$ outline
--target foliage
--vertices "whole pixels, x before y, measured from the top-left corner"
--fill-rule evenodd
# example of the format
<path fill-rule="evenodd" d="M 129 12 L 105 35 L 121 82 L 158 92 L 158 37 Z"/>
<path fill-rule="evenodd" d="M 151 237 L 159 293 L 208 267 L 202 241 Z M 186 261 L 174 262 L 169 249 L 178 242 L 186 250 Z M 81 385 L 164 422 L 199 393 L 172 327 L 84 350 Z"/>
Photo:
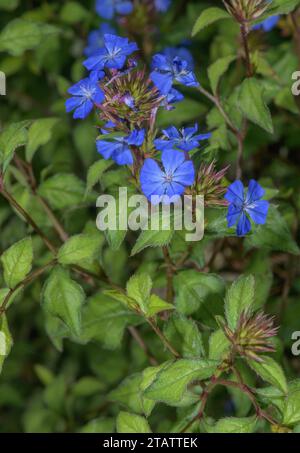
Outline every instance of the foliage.
<path fill-rule="evenodd" d="M 292 95 L 292 75 L 300 64 L 300 0 L 250 1 L 218 1 L 177 0 L 161 2 L 141 0 L 104 11 L 98 1 L 96 15 L 94 1 L 11 2 L 0 1 L 0 68 L 7 78 L 7 96 L 1 96 L 0 163 L 0 374 L 0 432 L 82 432 L 86 433 L 217 432 L 235 433 L 300 431 L 300 384 L 298 359 L 290 354 L 292 332 L 299 330 L 300 256 L 299 241 L 300 186 L 299 171 L 299 124 L 300 98 Z M 160 195 L 204 195 L 205 212 L 204 238 L 194 243 L 184 240 L 186 231 L 118 230 L 99 231 L 96 226 L 96 201 L 99 194 L 116 195 L 120 187 L 126 187 L 130 194 Z M 108 43 L 120 46 L 117 56 L 110 55 Z"/>

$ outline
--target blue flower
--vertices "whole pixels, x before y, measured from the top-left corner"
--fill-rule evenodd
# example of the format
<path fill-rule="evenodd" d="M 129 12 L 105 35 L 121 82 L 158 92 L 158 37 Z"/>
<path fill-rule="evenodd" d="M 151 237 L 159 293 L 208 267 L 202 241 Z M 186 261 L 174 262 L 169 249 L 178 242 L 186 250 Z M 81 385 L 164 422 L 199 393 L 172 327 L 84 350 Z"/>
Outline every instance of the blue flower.
<path fill-rule="evenodd" d="M 169 92 L 164 98 L 161 104 L 166 110 L 170 110 L 174 109 L 173 103 L 174 104 L 178 102 L 181 102 L 184 98 L 183 94 L 179 92 L 179 91 L 173 88 L 169 91 Z"/>
<path fill-rule="evenodd" d="M 118 36 L 109 34 L 104 34 L 104 47 L 96 52 L 94 55 L 89 58 L 83 63 L 85 67 L 89 70 L 101 70 L 105 68 L 114 69 L 122 69 L 125 64 L 127 56 L 138 50 L 136 43 L 130 43 L 127 38 L 123 38 Z"/>
<path fill-rule="evenodd" d="M 96 10 L 97 14 L 104 18 L 108 20 L 112 19 L 115 15 L 115 14 L 126 15 L 130 14 L 133 10 L 133 5 L 131 0 L 96 0 Z"/>
<path fill-rule="evenodd" d="M 66 101 L 66 111 L 70 112 L 74 110 L 73 119 L 83 119 L 87 117 L 92 110 L 94 105 L 98 105 L 102 103 L 105 97 L 103 92 L 100 88 L 98 84 L 99 80 L 104 74 L 94 72 L 91 77 L 82 80 L 71 87 L 67 91 L 73 96 Z"/>
<path fill-rule="evenodd" d="M 98 152 L 106 159 L 111 159 L 115 161 L 118 165 L 132 165 L 134 161 L 130 146 L 140 146 L 143 144 L 145 137 L 145 129 L 140 130 L 134 129 L 129 135 L 125 136 L 117 136 L 109 140 L 101 139 L 97 140 L 96 144 Z M 103 130 L 102 133 L 108 133 Z"/>
<path fill-rule="evenodd" d="M 161 168 L 155 160 L 150 158 L 146 159 L 140 173 L 140 181 L 142 191 L 147 198 L 154 204 L 161 202 L 169 204 L 171 200 L 167 197 L 174 197 L 173 201 L 184 193 L 185 189 L 193 184 L 195 179 L 195 172 L 193 163 L 191 160 L 187 160 L 185 154 L 179 151 L 169 150 L 165 150 L 161 157 L 163 168 Z M 152 195 L 160 198 L 151 200 Z"/>
<path fill-rule="evenodd" d="M 249 217 L 252 219 L 255 224 L 265 224 L 268 212 L 269 202 L 262 199 L 266 191 L 254 180 L 250 181 L 247 193 L 245 192 L 244 187 L 241 181 L 237 180 L 228 187 L 225 199 L 229 202 L 228 215 L 227 213 L 228 228 L 237 225 L 237 236 L 245 236 L 251 229 L 251 224 Z"/>
<path fill-rule="evenodd" d="M 178 57 L 184 60 L 188 63 L 188 69 L 192 71 L 194 70 L 194 60 L 192 55 L 190 51 L 184 47 L 166 47 L 162 52 L 169 60 L 172 65 L 172 63 L 175 57 Z"/>
<path fill-rule="evenodd" d="M 186 86 L 198 86 L 199 84 L 196 79 L 195 74 L 189 68 L 189 63 L 181 58 L 177 56 L 171 61 L 166 55 L 160 54 L 156 54 L 153 58 L 152 63 L 153 71 L 150 76 L 151 79 L 160 92 L 162 94 L 167 95 L 170 91 L 174 82 L 177 82 Z"/>
<path fill-rule="evenodd" d="M 171 0 L 154 0 L 155 7 L 157 11 L 164 12 L 166 12 L 170 6 L 171 4 Z"/>
<path fill-rule="evenodd" d="M 203 134 L 197 134 L 198 130 L 198 126 L 196 123 L 193 127 L 183 128 L 179 130 L 176 127 L 172 126 L 164 130 L 163 131 L 164 137 L 159 139 L 155 139 L 154 143 L 157 149 L 162 151 L 166 149 L 172 149 L 176 148 L 187 152 L 199 147 L 200 141 L 209 139 L 211 137 L 211 133 Z"/>
<path fill-rule="evenodd" d="M 257 30 L 260 29 L 266 31 L 264 32 L 268 32 L 272 30 L 277 24 L 280 18 L 280 16 L 278 15 L 274 15 L 257 24 L 252 27 L 253 30 Z"/>
<path fill-rule="evenodd" d="M 104 46 L 104 34 L 115 34 L 115 30 L 114 29 L 110 24 L 104 23 L 102 24 L 101 24 L 98 30 L 95 30 L 89 33 L 86 47 L 84 50 L 84 54 L 88 57 L 93 55 L 94 54 Z"/>

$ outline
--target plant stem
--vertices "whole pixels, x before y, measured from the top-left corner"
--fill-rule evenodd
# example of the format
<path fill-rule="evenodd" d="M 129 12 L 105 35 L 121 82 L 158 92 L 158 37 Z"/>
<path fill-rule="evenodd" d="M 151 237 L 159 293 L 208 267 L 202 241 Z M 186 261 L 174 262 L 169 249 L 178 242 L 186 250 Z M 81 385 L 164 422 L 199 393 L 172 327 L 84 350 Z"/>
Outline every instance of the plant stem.
<path fill-rule="evenodd" d="M 246 23 L 242 22 L 240 25 L 241 37 L 244 51 L 245 55 L 246 68 L 247 72 L 247 77 L 252 77 L 253 75 L 253 66 L 252 66 L 250 53 L 248 41 L 248 27 Z"/>
<path fill-rule="evenodd" d="M 132 326 L 130 326 L 129 325 L 128 330 L 137 343 L 145 353 L 148 358 L 151 365 L 156 366 L 158 365 L 158 361 L 151 355 L 146 344 L 136 328 Z"/>
<path fill-rule="evenodd" d="M 37 233 L 41 238 L 48 249 L 55 255 L 56 255 L 57 251 L 57 249 L 38 226 L 32 218 L 22 207 L 8 191 L 2 186 L 0 189 L 0 192 L 7 200 L 11 205 L 11 206 L 15 208 L 27 222 Z"/>
<path fill-rule="evenodd" d="M 176 359 L 180 358 L 180 354 L 177 352 L 164 335 L 163 333 L 156 324 L 152 320 L 148 318 L 147 321 L 153 330 L 161 340 L 164 345 Z"/>
<path fill-rule="evenodd" d="M 166 293 L 166 298 L 169 303 L 173 303 L 174 298 L 173 281 L 173 263 L 170 256 L 167 245 L 162 248 L 163 252 L 164 258 L 166 265 L 167 286 Z"/>
<path fill-rule="evenodd" d="M 21 288 L 24 287 L 30 283 L 44 273 L 48 268 L 53 266 L 56 264 L 56 260 L 54 259 L 42 267 L 34 271 L 30 274 L 14 288 L 9 291 L 0 307 L 0 318 L 5 312 L 8 304 L 12 295 L 16 292 Z"/>

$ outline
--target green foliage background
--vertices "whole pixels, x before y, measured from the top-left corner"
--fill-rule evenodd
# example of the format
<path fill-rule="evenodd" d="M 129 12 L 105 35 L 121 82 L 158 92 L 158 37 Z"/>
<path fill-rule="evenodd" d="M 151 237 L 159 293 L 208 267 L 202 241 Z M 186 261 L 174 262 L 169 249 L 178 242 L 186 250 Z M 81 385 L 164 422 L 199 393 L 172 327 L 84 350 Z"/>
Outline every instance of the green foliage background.
<path fill-rule="evenodd" d="M 291 333 L 300 329 L 299 223 L 300 195 L 299 118 L 300 98 L 293 98 L 291 74 L 299 68 L 299 38 L 290 15 L 283 15 L 276 32 L 250 35 L 250 45 L 256 70 L 255 97 L 248 87 L 240 87 L 246 75 L 239 40 L 239 26 L 231 19 L 223 19 L 203 28 L 191 39 L 191 31 L 201 12 L 212 6 L 223 8 L 221 1 L 176 1 L 170 12 L 160 18 L 158 34 L 150 37 L 153 53 L 168 45 L 179 45 L 183 40 L 190 39 L 197 72 L 203 86 L 213 91 L 217 88 L 218 67 L 225 70 L 219 88 L 230 116 L 237 125 L 244 114 L 250 121 L 244 147 L 243 175 L 246 181 L 255 177 L 267 190 L 267 197 L 272 203 L 267 225 L 258 227 L 245 239 L 236 238 L 233 230 L 226 229 L 225 208 L 208 208 L 206 215 L 208 223 L 204 240 L 189 248 L 179 233 L 168 239 L 168 257 L 163 256 L 160 238 L 137 243 L 138 234 L 103 236 L 95 227 L 97 194 L 129 183 L 126 170 L 103 164 L 95 150 L 95 117 L 75 122 L 65 112 L 66 89 L 85 75 L 82 54 L 88 32 L 100 25 L 92 1 L 0 1 L 0 70 L 7 75 L 7 97 L 1 97 L 0 161 L 6 190 L 31 217 L 58 252 L 57 263 L 41 238 L 7 196 L 0 199 L 1 305 L 11 289 L 13 294 L 0 320 L 0 432 L 150 432 L 178 432 L 186 428 L 195 432 L 296 431 L 300 429 L 300 361 L 291 354 Z M 193 421 L 199 410 L 202 383 L 208 381 L 226 356 L 228 344 L 219 325 L 226 322 L 234 328 L 243 308 L 261 309 L 276 316 L 280 330 L 275 342 L 276 352 L 268 356 L 263 365 L 239 359 L 236 365 L 245 385 L 256 389 L 255 398 L 264 411 L 269 411 L 276 423 L 257 417 L 250 399 L 240 389 L 225 385 L 215 387 L 209 397 L 204 418 Z M 161 113 L 159 126 L 191 124 L 196 121 L 214 131 L 209 146 L 195 158 L 209 162 L 216 158 L 218 168 L 231 164 L 226 180 L 234 181 L 237 144 L 218 111 L 201 93 L 186 89 L 184 102 L 173 111 Z M 175 308 L 165 301 L 168 276 L 171 272 Z M 299 1 L 277 1 L 283 12 L 290 13 Z M 176 262 L 188 251 L 189 259 L 173 272 L 169 260 Z M 137 271 L 127 286 L 127 294 L 119 291 Z M 227 369 L 227 379 L 235 379 Z M 300 15 L 296 16 L 300 33 Z M 67 237 L 73 237 L 61 248 Z"/>

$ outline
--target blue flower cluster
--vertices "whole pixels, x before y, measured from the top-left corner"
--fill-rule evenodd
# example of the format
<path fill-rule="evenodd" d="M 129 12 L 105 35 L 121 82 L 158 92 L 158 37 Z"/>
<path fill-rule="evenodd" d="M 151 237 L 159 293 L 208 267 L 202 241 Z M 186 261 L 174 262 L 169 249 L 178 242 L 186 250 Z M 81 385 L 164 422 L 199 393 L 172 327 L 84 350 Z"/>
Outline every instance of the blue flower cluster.
<path fill-rule="evenodd" d="M 89 76 L 69 88 L 68 92 L 71 96 L 66 102 L 67 113 L 73 111 L 73 118 L 85 119 L 96 106 L 100 117 L 106 124 L 101 129 L 102 134 L 96 141 L 97 151 L 106 159 L 112 159 L 118 165 L 127 165 L 131 167 L 135 177 L 139 177 L 141 190 L 151 203 L 166 203 L 175 202 L 189 187 L 192 194 L 199 181 L 190 153 L 211 137 L 211 133 L 199 133 L 197 124 L 179 129 L 173 126 L 164 129 L 159 137 L 154 135 L 156 114 L 159 107 L 171 109 L 174 104 L 182 100 L 184 96 L 173 86 L 179 84 L 189 87 L 195 87 L 199 85 L 194 72 L 194 63 L 192 55 L 186 48 L 180 47 L 176 48 L 168 47 L 153 57 L 150 78 L 145 74 L 145 69 L 139 70 L 137 61 L 130 56 L 138 50 L 137 44 L 115 34 L 114 29 L 108 24 L 102 24 L 99 29 L 90 33 L 87 46 L 84 51 L 87 58 L 83 63 L 86 69 L 90 72 Z M 245 236 L 251 229 L 251 220 L 256 224 L 265 224 L 270 203 L 262 199 L 265 192 L 256 181 L 251 180 L 247 192 L 241 181 L 236 181 L 228 187 L 225 198 L 229 205 L 227 219 L 229 228 L 236 225 L 237 236 Z M 102 0 L 96 3 L 98 13 L 109 20 L 116 14 L 131 14 L 133 6 L 132 1 L 118 0 Z M 155 7 L 162 12 L 170 6 L 170 0 L 155 0 Z M 270 25 L 264 25 L 264 29 L 268 29 Z"/>
<path fill-rule="evenodd" d="M 134 4 L 132 0 L 96 0 L 96 11 L 99 16 L 105 19 L 109 20 L 113 19 L 117 15 L 128 15 L 132 13 L 134 9 Z M 154 0 L 154 5 L 155 9 L 159 12 L 166 12 L 169 8 L 171 4 L 171 0 Z"/>

